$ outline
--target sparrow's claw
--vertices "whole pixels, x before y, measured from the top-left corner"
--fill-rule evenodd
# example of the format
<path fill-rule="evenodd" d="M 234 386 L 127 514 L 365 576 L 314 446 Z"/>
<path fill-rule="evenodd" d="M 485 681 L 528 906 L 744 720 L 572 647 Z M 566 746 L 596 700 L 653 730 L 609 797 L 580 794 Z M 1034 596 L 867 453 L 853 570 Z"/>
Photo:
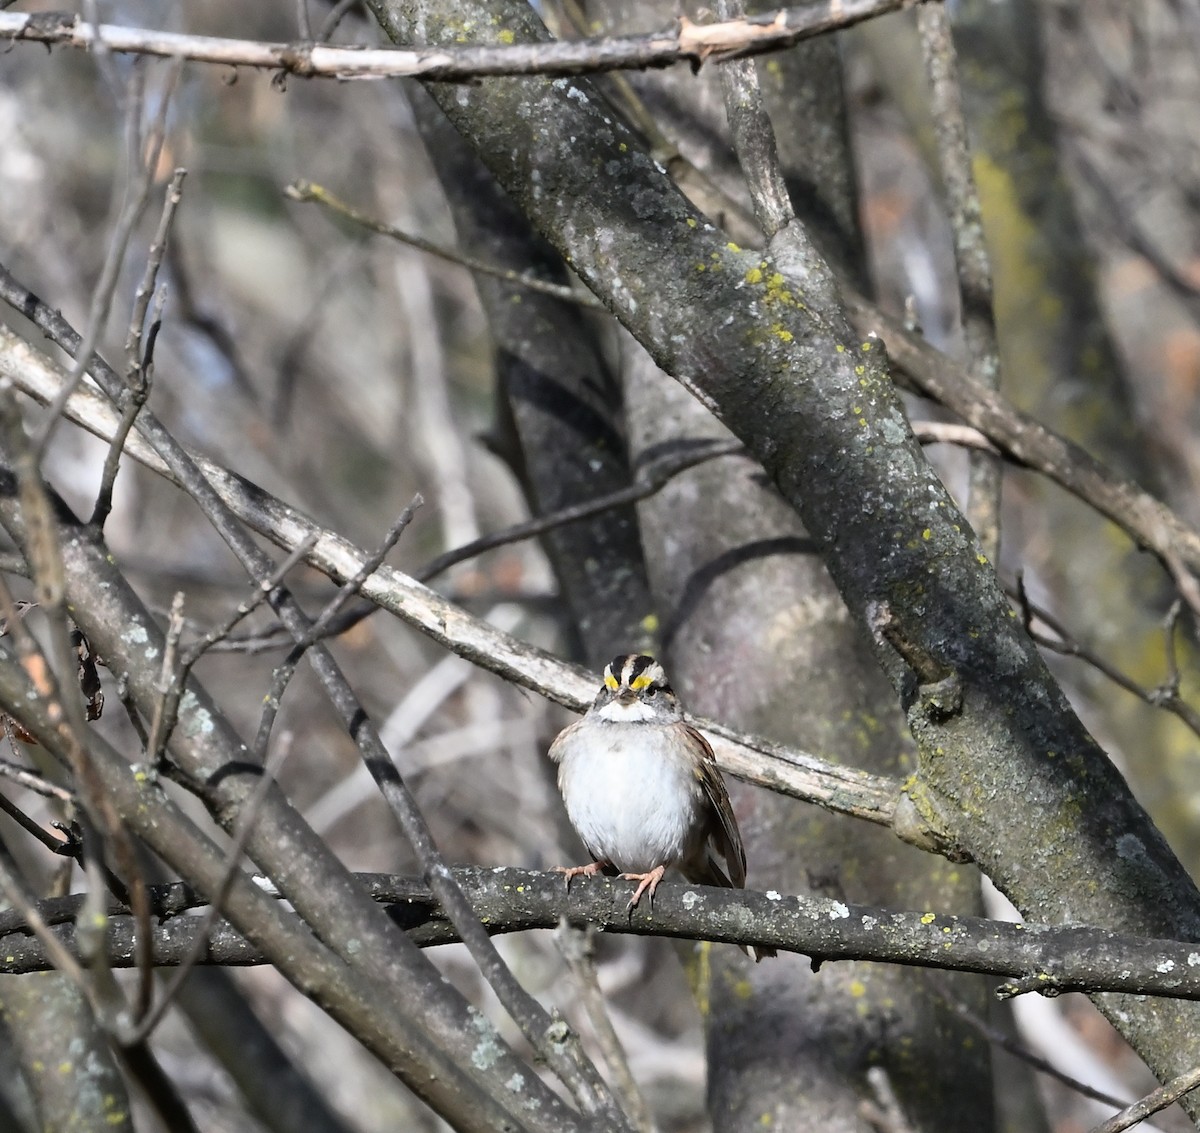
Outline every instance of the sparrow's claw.
<path fill-rule="evenodd" d="M 569 867 L 557 866 L 552 868 L 551 872 L 558 872 L 564 875 L 567 890 L 569 893 L 571 880 L 577 876 L 593 876 L 603 871 L 605 863 L 599 862 L 593 862 L 586 865 Z"/>
<path fill-rule="evenodd" d="M 637 880 L 639 884 L 628 904 L 630 910 L 637 906 L 643 894 L 647 893 L 651 911 L 653 907 L 653 898 L 657 886 L 665 874 L 666 866 L 662 865 L 644 874 L 628 873 L 621 873 L 620 878 L 631 880 Z"/>

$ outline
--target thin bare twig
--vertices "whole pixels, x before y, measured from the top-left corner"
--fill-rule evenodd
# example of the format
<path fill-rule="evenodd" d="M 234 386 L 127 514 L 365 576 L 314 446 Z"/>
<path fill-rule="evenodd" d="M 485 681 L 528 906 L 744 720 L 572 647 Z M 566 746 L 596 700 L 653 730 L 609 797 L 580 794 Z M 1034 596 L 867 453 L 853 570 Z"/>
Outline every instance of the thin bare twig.
<path fill-rule="evenodd" d="M 310 42 L 314 39 L 307 4 L 307 0 L 294 0 L 297 14 L 298 38 L 303 42 Z"/>
<path fill-rule="evenodd" d="M 1090 1133 L 1121 1133 L 1178 1101 L 1185 1095 L 1200 1087 L 1200 1066 L 1178 1076 L 1132 1104 L 1093 1129 Z"/>
<path fill-rule="evenodd" d="M 144 752 L 149 752 L 150 737 L 130 692 L 127 674 L 121 674 L 118 678 L 118 698 L 122 706 Z"/>
<path fill-rule="evenodd" d="M 312 341 L 316 340 L 324 331 L 322 319 L 329 307 L 331 298 L 342 286 L 346 272 L 361 261 L 362 245 L 349 242 L 338 254 L 321 266 L 322 278 L 317 282 L 305 310 L 298 312 L 293 324 L 295 328 L 278 350 L 269 411 L 272 424 L 281 431 L 286 427 L 303 367 L 305 355 Z"/>
<path fill-rule="evenodd" d="M 152 765 L 158 766 L 177 720 L 180 702 L 191 670 L 207 651 L 225 639 L 239 623 L 270 599 L 288 573 L 300 562 L 311 547 L 311 541 L 290 551 L 268 576 L 253 585 L 251 597 L 241 602 L 227 618 L 185 649 L 181 649 L 179 644 L 184 627 L 181 592 L 175 595 L 169 620 L 160 680 L 161 698 L 158 702 L 150 734 L 154 742 L 147 746 L 147 757 Z"/>
<path fill-rule="evenodd" d="M 184 624 L 183 612 L 184 596 L 182 591 L 177 591 L 173 598 L 165 636 L 165 643 L 157 687 L 158 697 L 146 744 L 146 759 L 152 767 L 158 764 L 166 747 L 177 709 L 171 707 L 170 700 L 173 693 L 178 698 L 177 657 Z"/>
<path fill-rule="evenodd" d="M 591 293 L 488 263 L 407 232 L 362 212 L 339 198 L 324 187 L 305 180 L 298 180 L 286 186 L 284 192 L 290 198 L 299 202 L 314 202 L 366 229 L 454 264 L 558 299 L 592 309 L 605 310 L 602 303 Z"/>
<path fill-rule="evenodd" d="M 86 331 L 63 389 L 52 403 L 34 439 L 34 448 L 40 460 L 57 426 L 67 399 L 88 370 L 111 307 L 119 274 L 132 233 L 146 206 L 165 138 L 166 117 L 182 65 L 178 60 L 169 70 L 158 111 L 144 137 L 141 128 L 143 77 L 139 69 L 131 74 L 127 97 L 126 142 L 129 172 L 124 191 L 124 203 L 112 228 L 112 234 L 100 277 L 93 292 Z M 0 20 L 8 18 L 0 14 Z"/>
<path fill-rule="evenodd" d="M 316 43 L 327 43 L 347 14 L 363 2 L 361 0 L 337 0 L 326 16 L 316 36 Z"/>
<path fill-rule="evenodd" d="M 789 224 L 795 215 L 779 162 L 775 136 L 763 101 L 755 63 L 751 60 L 735 60 L 724 65 L 720 72 L 726 114 L 739 163 L 746 178 L 758 224 L 769 241 Z M 717 15 L 724 21 L 745 20 L 744 0 L 717 0 Z"/>
<path fill-rule="evenodd" d="M 1120 1099 L 1096 1089 L 1088 1084 L 1067 1074 L 1019 1041 L 982 1019 L 963 1002 L 939 985 L 933 988 L 935 995 L 949 1006 L 964 1022 L 992 1044 L 1025 1063 L 1035 1070 L 1052 1077 L 1076 1093 L 1095 1101 L 1118 1108 L 1122 1107 L 1127 1103 Z"/>
<path fill-rule="evenodd" d="M 875 1127 L 878 1133 L 914 1133 L 913 1128 L 905 1116 L 887 1070 L 881 1066 L 871 1066 L 867 1072 L 867 1079 L 874 1095 L 874 1101 L 865 1100 L 860 1103 L 859 1111 L 862 1116 Z"/>
<path fill-rule="evenodd" d="M 554 940 L 574 979 L 577 993 L 627 1114 L 638 1133 L 655 1133 L 655 1126 L 650 1109 L 632 1074 L 626 1054 L 613 1026 L 599 985 L 594 959 L 594 926 L 575 927 L 563 918 L 554 934 Z"/>
<path fill-rule="evenodd" d="M 917 23 L 930 84 L 932 117 L 942 178 L 948 202 L 962 310 L 962 320 L 970 373 L 991 390 L 1000 387 L 1000 359 L 995 326 L 991 269 L 983 228 L 980 200 L 973 173 L 949 18 L 943 3 L 935 0 L 918 5 Z M 988 559 L 999 562 L 1002 465 L 995 455 L 980 451 L 969 458 L 967 516 Z"/>
<path fill-rule="evenodd" d="M 45 830 L 0 791 L 0 808 L 28 833 L 52 853 L 72 858 L 78 858 L 78 845 L 67 836 L 56 837 Z M 19 767 L 6 761 L 0 768 L 0 773 L 9 778 L 14 778 L 24 786 L 34 789 L 24 776 L 18 776 Z"/>
<path fill-rule="evenodd" d="M 999 454 L 1000 450 L 979 430 L 968 426 L 954 423 L 923 420 L 911 421 L 914 436 L 922 444 L 948 444 L 968 448 L 975 448 Z"/>
<path fill-rule="evenodd" d="M 1182 557 L 1174 547 L 1168 547 L 1163 552 L 1162 559 L 1181 597 L 1191 610 L 1196 630 L 1200 634 L 1200 579 L 1184 562 Z"/>
<path fill-rule="evenodd" d="M 1182 679 L 1178 661 L 1176 641 L 1176 631 L 1183 605 L 1182 599 L 1177 598 L 1171 605 L 1163 620 L 1164 651 L 1167 675 L 1164 681 L 1155 692 L 1156 700 L 1164 697 L 1169 700 L 1178 698 Z"/>
<path fill-rule="evenodd" d="M 167 246 L 167 262 L 172 283 L 173 314 L 176 319 L 207 339 L 223 360 L 236 389 L 254 405 L 259 399 L 254 384 L 242 359 L 235 336 L 225 321 L 215 312 L 206 308 L 195 296 L 189 262 L 184 252 L 182 234 L 178 232 Z"/>
<path fill-rule="evenodd" d="M 141 348 L 146 326 L 146 319 L 155 290 L 157 278 L 165 255 L 167 243 L 177 208 L 181 201 L 183 182 L 187 173 L 186 169 L 176 168 L 167 187 L 159 222 L 147 252 L 147 257 L 142 277 L 135 292 L 129 327 L 125 344 L 126 362 L 126 378 L 132 385 L 145 368 L 145 358 Z"/>
<path fill-rule="evenodd" d="M 287 686 L 307 651 L 325 636 L 338 614 L 351 599 L 360 592 L 364 582 L 382 563 L 424 502 L 423 497 L 417 494 L 392 525 L 379 546 L 365 561 L 353 577 L 346 581 L 313 622 L 302 638 L 295 640 L 289 654 L 273 673 L 271 686 L 263 701 L 263 707 L 254 747 L 256 753 L 264 753 Z"/>
<path fill-rule="evenodd" d="M 141 349 L 147 316 L 155 291 L 155 286 L 175 211 L 181 199 L 185 169 L 176 169 L 167 191 L 158 227 L 149 249 L 142 278 L 136 291 L 126 343 L 126 389 L 120 425 L 109 447 L 103 468 L 100 486 L 89 524 L 102 531 L 112 506 L 112 496 L 125 441 L 150 393 L 152 377 L 152 351 L 157 329 L 153 329 L 145 354 Z"/>
<path fill-rule="evenodd" d="M 581 503 L 567 506 L 549 514 L 515 524 L 501 531 L 486 535 L 439 555 L 412 575 L 419 581 L 427 582 L 452 566 L 496 548 L 548 533 L 568 524 L 590 518 L 605 511 L 640 501 L 657 493 L 679 474 L 708 460 L 744 452 L 744 447 L 737 441 L 725 442 L 717 441 L 687 453 L 663 458 L 638 471 L 634 484 Z"/>
<path fill-rule="evenodd" d="M 77 801 L 74 793 L 51 782 L 42 776 L 17 763 L 6 760 L 0 760 L 0 775 L 35 793 L 68 805 L 75 805 Z"/>
<path fill-rule="evenodd" d="M 113 96 L 119 104 L 122 92 L 121 84 L 118 80 L 109 49 L 100 32 L 101 26 L 98 0 L 82 0 L 83 16 L 92 30 L 96 43 L 94 55 L 98 70 Z"/>
<path fill-rule="evenodd" d="M 1168 674 L 1164 683 L 1154 688 L 1145 688 L 1098 653 L 1076 640 L 1063 623 L 1048 611 L 1034 604 L 1026 592 L 1023 574 L 1018 574 L 1015 586 L 1006 586 L 1006 591 L 1019 603 L 1026 631 L 1037 644 L 1058 654 L 1077 658 L 1095 669 L 1116 685 L 1147 703 L 1176 715 L 1191 730 L 1200 736 L 1200 713 L 1180 696 L 1178 668 L 1173 656 L 1173 620 L 1169 614 L 1165 624 L 1166 648 Z M 1033 623 L 1035 619 L 1045 624 L 1055 636 L 1051 638 L 1038 630 Z"/>
<path fill-rule="evenodd" d="M 328 77 L 342 80 L 418 76 L 432 80 L 460 81 L 482 76 L 527 74 L 568 75 L 627 68 L 659 67 L 686 60 L 696 66 L 711 58 L 720 60 L 784 49 L 806 38 L 845 28 L 874 17 L 912 6 L 915 0 L 821 0 L 811 3 L 728 23 L 700 25 L 682 17 L 674 28 L 647 35 L 505 45 L 461 45 L 399 49 L 361 49 L 309 44 L 268 43 L 179 34 L 111 25 L 95 26 L 62 13 L 48 19 L 22 13 L 0 14 L 0 38 L 94 49 L 98 39 L 112 52 L 182 58 L 219 65 L 254 68 L 307 77 Z"/>

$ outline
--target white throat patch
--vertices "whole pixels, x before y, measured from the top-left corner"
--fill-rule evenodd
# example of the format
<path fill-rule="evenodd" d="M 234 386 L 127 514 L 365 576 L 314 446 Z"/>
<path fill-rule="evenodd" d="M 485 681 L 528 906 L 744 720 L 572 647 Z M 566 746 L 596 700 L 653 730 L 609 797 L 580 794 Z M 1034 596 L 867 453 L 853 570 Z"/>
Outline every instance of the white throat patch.
<path fill-rule="evenodd" d="M 633 701 L 627 705 L 615 700 L 596 710 L 596 714 L 599 718 L 610 722 L 627 723 L 661 719 L 651 707 L 638 700 Z"/>

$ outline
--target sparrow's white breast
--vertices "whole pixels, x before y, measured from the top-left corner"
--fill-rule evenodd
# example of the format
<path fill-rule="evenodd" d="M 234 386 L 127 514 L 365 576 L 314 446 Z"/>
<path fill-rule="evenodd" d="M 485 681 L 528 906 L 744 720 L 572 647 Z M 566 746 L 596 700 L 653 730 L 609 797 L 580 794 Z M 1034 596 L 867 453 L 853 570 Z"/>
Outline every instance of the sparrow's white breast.
<path fill-rule="evenodd" d="M 660 865 L 677 865 L 701 827 L 704 795 L 685 754 L 672 749 L 679 736 L 669 727 L 648 723 L 619 723 L 597 719 L 594 713 L 585 732 L 574 734 L 562 751 L 558 781 L 571 822 L 595 858 L 610 861 L 621 872 L 646 873 Z"/>

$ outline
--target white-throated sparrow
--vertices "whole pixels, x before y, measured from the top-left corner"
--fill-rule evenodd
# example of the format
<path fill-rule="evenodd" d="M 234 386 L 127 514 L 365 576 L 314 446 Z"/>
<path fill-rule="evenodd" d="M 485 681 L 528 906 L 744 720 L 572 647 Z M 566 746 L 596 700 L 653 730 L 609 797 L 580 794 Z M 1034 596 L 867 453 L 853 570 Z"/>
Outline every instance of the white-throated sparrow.
<path fill-rule="evenodd" d="M 596 699 L 584 717 L 562 730 L 549 749 L 550 757 L 559 764 L 558 783 L 570 820 L 594 860 L 591 864 L 562 869 L 568 879 L 609 869 L 639 883 L 629 904 L 632 909 L 646 892 L 651 900 L 667 868 L 677 868 L 688 881 L 715 886 L 744 888 L 746 871 L 745 851 L 722 777 L 708 741 L 683 718 L 682 710 L 660 663 L 645 655 L 623 655 L 608 664 Z M 756 958 L 775 954 L 771 949 L 757 949 Z"/>

